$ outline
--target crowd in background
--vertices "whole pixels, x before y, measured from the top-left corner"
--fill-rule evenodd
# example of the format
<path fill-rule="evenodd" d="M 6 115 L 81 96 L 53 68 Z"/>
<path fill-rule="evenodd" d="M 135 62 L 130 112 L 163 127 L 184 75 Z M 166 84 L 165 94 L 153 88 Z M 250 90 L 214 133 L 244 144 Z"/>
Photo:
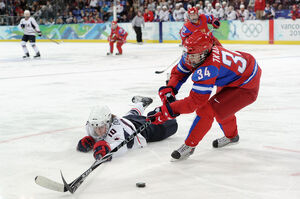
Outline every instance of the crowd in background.
<path fill-rule="evenodd" d="M 145 22 L 185 21 L 187 18 L 187 10 L 191 7 L 197 7 L 200 15 L 200 13 L 213 15 L 221 20 L 241 20 L 241 21 L 253 19 L 291 18 L 295 19 L 300 17 L 298 8 L 300 7 L 300 0 L 117 0 L 116 10 L 117 14 L 118 22 L 131 22 L 138 10 L 142 12 L 144 17 Z M 18 23 L 22 17 L 25 9 L 30 10 L 32 16 L 36 18 L 39 24 L 62 24 L 85 23 L 102 23 L 106 21 L 112 20 L 113 14 L 113 0 L 0 0 L 0 25 L 14 25 Z"/>

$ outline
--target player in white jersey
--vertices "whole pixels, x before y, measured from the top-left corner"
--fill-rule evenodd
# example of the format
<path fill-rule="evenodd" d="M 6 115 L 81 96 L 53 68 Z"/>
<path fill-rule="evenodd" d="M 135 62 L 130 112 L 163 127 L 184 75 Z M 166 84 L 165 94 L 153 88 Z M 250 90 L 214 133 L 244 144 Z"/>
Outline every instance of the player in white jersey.
<path fill-rule="evenodd" d="M 93 150 L 94 159 L 100 159 L 112 150 L 113 150 L 123 141 L 132 134 L 142 125 L 146 122 L 146 117 L 142 115 L 146 107 L 148 107 L 153 101 L 151 98 L 139 96 L 135 96 L 131 99 L 134 104 L 133 108 L 124 116 L 120 118 L 112 114 L 110 110 L 107 106 L 102 106 L 94 107 L 92 110 L 86 125 L 87 136 L 79 140 L 77 147 L 77 151 L 86 152 Z M 130 149 L 141 148 L 147 145 L 147 142 L 151 142 L 160 141 L 169 137 L 176 133 L 178 126 L 176 120 L 171 120 L 161 125 L 151 125 L 139 134 L 125 146 L 114 152 L 112 157 L 120 156 L 127 152 Z"/>
<path fill-rule="evenodd" d="M 23 57 L 25 59 L 30 57 L 29 52 L 26 46 L 27 41 L 29 41 L 36 54 L 34 57 L 34 58 L 38 58 L 40 57 L 40 53 L 35 43 L 36 39 L 36 33 L 40 36 L 42 36 L 42 34 L 36 21 L 33 17 L 30 17 L 30 12 L 29 10 L 25 10 L 24 13 L 24 17 L 26 18 L 21 19 L 20 23 L 18 27 L 22 29 L 23 29 L 24 33 L 21 43 L 23 50 L 25 54 Z"/>

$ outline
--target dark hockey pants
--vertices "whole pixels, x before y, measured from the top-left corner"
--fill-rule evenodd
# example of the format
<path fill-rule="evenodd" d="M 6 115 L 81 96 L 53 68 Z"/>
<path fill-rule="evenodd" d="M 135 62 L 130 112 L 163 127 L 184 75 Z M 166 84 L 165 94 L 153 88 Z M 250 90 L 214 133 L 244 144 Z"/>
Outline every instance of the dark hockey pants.
<path fill-rule="evenodd" d="M 162 124 L 158 125 L 154 125 L 152 124 L 142 132 L 141 133 L 144 138 L 145 136 L 146 141 L 149 142 L 154 142 L 163 140 L 171 136 L 176 133 L 177 129 L 178 129 L 178 125 L 176 120 L 170 120 Z M 145 116 L 137 115 L 128 115 L 123 118 L 125 118 L 129 120 L 134 124 L 136 128 L 138 128 L 146 122 L 146 118 Z"/>

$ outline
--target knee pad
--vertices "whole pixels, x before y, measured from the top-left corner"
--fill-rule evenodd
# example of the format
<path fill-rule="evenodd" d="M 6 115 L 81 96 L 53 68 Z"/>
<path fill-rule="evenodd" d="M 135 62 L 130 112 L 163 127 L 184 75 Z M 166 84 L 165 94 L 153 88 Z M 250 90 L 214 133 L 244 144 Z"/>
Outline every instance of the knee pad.
<path fill-rule="evenodd" d="M 34 47 L 35 47 L 35 43 L 31 43 L 31 46 Z"/>
<path fill-rule="evenodd" d="M 201 107 L 196 110 L 196 114 L 200 117 L 204 117 L 213 118 L 215 117 L 215 112 L 212 107 L 210 103 L 208 102 Z"/>
<path fill-rule="evenodd" d="M 21 45 L 22 47 L 26 47 L 26 42 L 25 41 L 21 41 Z"/>

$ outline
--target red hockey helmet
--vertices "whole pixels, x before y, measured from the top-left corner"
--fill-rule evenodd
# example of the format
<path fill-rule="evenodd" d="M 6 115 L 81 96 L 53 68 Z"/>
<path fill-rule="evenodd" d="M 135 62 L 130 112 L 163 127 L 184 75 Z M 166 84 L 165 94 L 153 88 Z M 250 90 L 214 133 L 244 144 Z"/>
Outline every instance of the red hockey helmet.
<path fill-rule="evenodd" d="M 193 23 L 197 23 L 199 19 L 198 10 L 196 7 L 191 7 L 193 8 L 189 8 L 188 11 L 188 20 Z"/>
<path fill-rule="evenodd" d="M 185 49 L 185 61 L 189 64 L 195 67 L 196 67 L 202 64 L 208 55 L 211 51 L 213 46 L 213 42 L 211 36 L 198 30 L 197 30 L 191 34 L 185 41 L 183 45 Z"/>
<path fill-rule="evenodd" d="M 111 24 L 112 29 L 115 29 L 118 25 L 117 26 L 117 21 L 112 21 Z"/>

